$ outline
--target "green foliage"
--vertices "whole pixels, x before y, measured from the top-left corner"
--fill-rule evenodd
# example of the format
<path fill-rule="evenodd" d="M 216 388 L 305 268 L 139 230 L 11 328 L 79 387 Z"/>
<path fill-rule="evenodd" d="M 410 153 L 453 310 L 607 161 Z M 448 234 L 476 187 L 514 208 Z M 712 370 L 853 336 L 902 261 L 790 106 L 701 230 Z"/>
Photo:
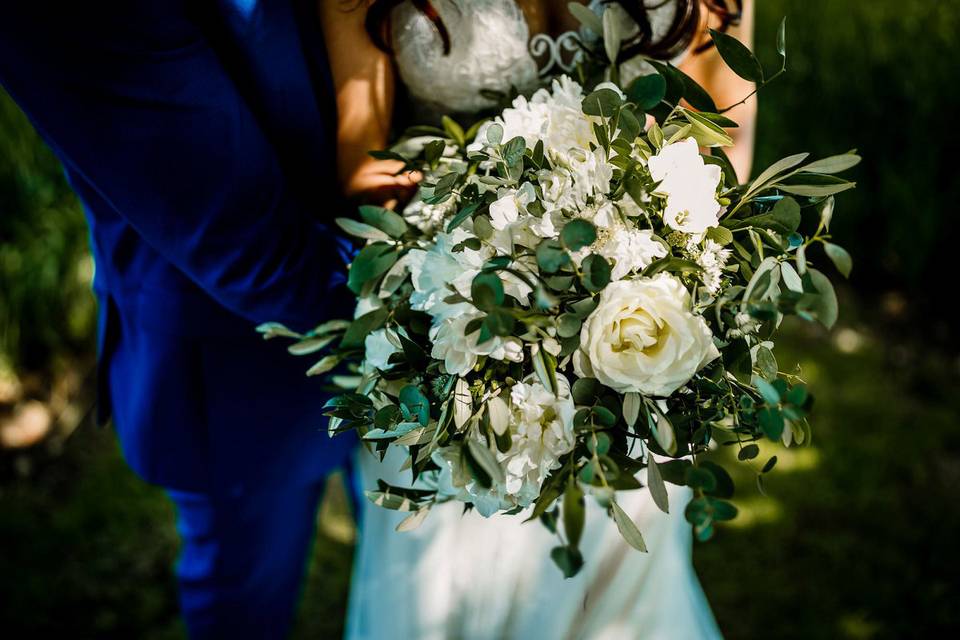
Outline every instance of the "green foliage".
<path fill-rule="evenodd" d="M 86 225 L 80 206 L 68 186 L 57 161 L 10 99 L 0 89 L 0 369 L 5 359 L 14 368 L 29 370 L 48 370 L 63 354 L 87 355 L 93 350 L 95 303 L 90 288 L 93 266 L 88 257 Z"/>

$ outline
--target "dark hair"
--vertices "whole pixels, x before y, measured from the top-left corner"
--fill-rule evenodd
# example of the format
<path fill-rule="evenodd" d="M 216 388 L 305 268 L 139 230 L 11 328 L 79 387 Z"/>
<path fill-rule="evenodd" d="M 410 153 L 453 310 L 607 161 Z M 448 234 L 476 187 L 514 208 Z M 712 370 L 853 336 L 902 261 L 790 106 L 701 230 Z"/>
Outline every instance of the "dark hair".
<path fill-rule="evenodd" d="M 742 0 L 669 0 L 661 0 L 656 4 L 647 6 L 644 0 L 604 0 L 604 4 L 618 3 L 639 26 L 640 32 L 632 41 L 627 43 L 623 51 L 623 57 L 628 58 L 641 54 L 660 59 L 671 59 L 687 49 L 696 36 L 701 18 L 701 7 L 720 18 L 719 30 L 723 31 L 739 21 L 742 10 Z M 405 0 L 374 0 L 368 7 L 365 21 L 366 29 L 376 46 L 390 52 L 390 17 L 393 9 Z M 652 32 L 648 11 L 659 7 L 668 2 L 677 2 L 677 9 L 673 22 L 665 35 L 655 42 L 651 42 Z M 450 36 L 437 11 L 429 0 L 411 0 L 412 4 L 433 23 L 441 39 L 445 55 L 449 53 L 451 46 Z M 709 49 L 711 42 L 698 47 L 697 52 Z M 731 2 L 736 8 L 731 10 Z"/>

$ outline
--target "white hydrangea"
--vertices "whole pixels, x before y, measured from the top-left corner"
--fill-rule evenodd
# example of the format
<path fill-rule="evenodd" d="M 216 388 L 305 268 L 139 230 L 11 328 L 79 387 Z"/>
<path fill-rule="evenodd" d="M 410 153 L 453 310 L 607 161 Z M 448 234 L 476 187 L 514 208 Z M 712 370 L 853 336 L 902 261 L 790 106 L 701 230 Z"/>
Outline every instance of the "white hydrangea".
<path fill-rule="evenodd" d="M 706 164 L 700 154 L 696 141 L 690 137 L 682 141 L 664 146 L 657 155 L 650 158 L 648 166 L 652 179 L 660 184 L 655 191 L 666 198 L 666 208 L 663 215 L 665 223 L 674 230 L 692 234 L 702 234 L 708 229 L 718 225 L 721 207 L 716 197 L 716 192 L 722 176 L 720 167 Z"/>
<path fill-rule="evenodd" d="M 467 324 L 483 315 L 470 305 L 460 303 L 446 317 L 435 319 L 429 334 L 432 344 L 431 357 L 443 361 L 446 373 L 464 376 L 476 365 L 479 356 L 488 356 L 493 359 L 521 362 L 523 358 L 523 346 L 521 341 L 514 337 L 493 337 L 479 344 L 479 329 L 466 335 Z"/>
<path fill-rule="evenodd" d="M 506 141 L 518 136 L 523 137 L 528 147 L 532 148 L 539 140 L 543 140 L 545 151 L 551 156 L 564 156 L 572 149 L 588 149 L 596 140 L 592 127 L 593 121 L 582 113 L 581 104 L 584 97 L 582 87 L 565 75 L 552 81 L 550 89 L 543 88 L 534 93 L 529 100 L 520 95 L 501 115 L 481 127 L 474 143 L 467 150 L 474 151 L 481 149 L 486 138 L 487 129 L 494 123 L 503 127 L 503 140 Z"/>
<path fill-rule="evenodd" d="M 639 272 L 657 259 L 667 256 L 667 251 L 663 244 L 654 240 L 654 235 L 652 231 L 638 229 L 624 226 L 612 233 L 607 238 L 595 252 L 614 263 L 611 272 L 611 280 L 620 280 L 632 272 Z"/>
<path fill-rule="evenodd" d="M 487 247 L 476 250 L 467 248 L 454 252 L 452 248 L 474 236 L 462 228 L 455 229 L 450 233 L 440 233 L 435 236 L 433 245 L 426 250 L 413 250 L 409 252 L 410 257 L 408 265 L 415 290 L 411 297 L 411 306 L 416 310 L 424 311 L 435 317 L 444 317 L 458 311 L 443 301 L 453 293 L 447 285 L 452 286 L 456 292 L 468 298 L 473 278 L 479 273 L 482 266 L 493 254 L 493 250 Z"/>
<path fill-rule="evenodd" d="M 388 334 L 389 329 L 379 329 L 368 334 L 364 341 L 365 354 L 364 358 L 366 364 L 380 370 L 386 370 L 389 366 L 389 357 L 400 350 L 396 344 L 398 340 Z"/>
<path fill-rule="evenodd" d="M 599 147 L 593 151 L 573 150 L 565 156 L 556 158 L 553 169 L 541 171 L 538 178 L 543 194 L 543 204 L 547 211 L 564 210 L 577 211 L 587 206 L 590 202 L 603 196 L 610 191 L 610 182 L 613 176 L 614 167 L 608 160 L 605 151 Z"/>
<path fill-rule="evenodd" d="M 510 423 L 511 445 L 509 451 L 498 455 L 505 470 L 506 480 L 505 486 L 506 492 L 519 506 L 527 506 L 535 500 L 543 483 L 550 472 L 560 466 L 560 458 L 571 451 L 575 445 L 573 421 L 575 410 L 568 381 L 561 375 L 557 375 L 558 392 L 555 396 L 538 381 L 529 380 L 513 385 L 510 394 L 511 419 Z"/>
<path fill-rule="evenodd" d="M 433 460 L 442 468 L 437 483 L 441 493 L 463 501 L 472 502 L 480 515 L 489 516 L 500 510 L 530 506 L 539 494 L 540 488 L 550 472 L 560 466 L 560 458 L 575 447 L 573 420 L 575 410 L 568 381 L 562 376 L 558 376 L 558 394 L 554 395 L 532 378 L 514 385 L 510 393 L 510 424 L 511 448 L 505 453 L 493 452 L 504 471 L 505 482 L 485 488 L 475 481 L 467 466 L 460 447 L 442 448 L 433 454 Z M 486 445 L 477 432 L 472 432 L 469 436 Z"/>

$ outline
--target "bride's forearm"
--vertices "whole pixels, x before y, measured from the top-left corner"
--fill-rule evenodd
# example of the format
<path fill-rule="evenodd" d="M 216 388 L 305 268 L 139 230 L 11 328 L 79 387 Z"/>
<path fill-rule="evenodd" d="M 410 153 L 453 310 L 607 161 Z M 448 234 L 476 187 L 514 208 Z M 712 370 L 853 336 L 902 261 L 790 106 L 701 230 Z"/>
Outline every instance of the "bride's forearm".
<path fill-rule="evenodd" d="M 324 34 L 335 89 L 338 115 L 337 138 L 338 178 L 346 196 L 357 196 L 382 187 L 388 170 L 368 156 L 369 149 L 383 149 L 387 145 L 394 103 L 394 73 L 389 55 L 375 46 L 367 34 L 365 25 L 366 3 L 337 0 L 318 0 L 318 11 Z"/>

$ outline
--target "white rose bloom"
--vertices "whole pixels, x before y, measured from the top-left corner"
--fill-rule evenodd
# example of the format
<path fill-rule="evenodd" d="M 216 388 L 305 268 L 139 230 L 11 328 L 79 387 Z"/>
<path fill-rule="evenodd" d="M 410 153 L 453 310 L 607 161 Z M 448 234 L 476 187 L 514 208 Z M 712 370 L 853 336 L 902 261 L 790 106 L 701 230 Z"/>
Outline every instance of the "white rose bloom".
<path fill-rule="evenodd" d="M 648 167 L 654 181 L 661 182 L 655 191 L 666 196 L 665 223 L 675 230 L 693 234 L 702 234 L 708 229 L 718 225 L 721 207 L 716 198 L 716 191 L 722 176 L 720 166 L 705 164 L 694 139 L 689 138 L 679 142 L 667 145 L 649 160 Z"/>
<path fill-rule="evenodd" d="M 673 276 L 663 273 L 651 278 L 613 282 L 602 291 L 598 306 L 587 319 L 581 330 L 581 348 L 574 354 L 573 363 L 578 376 L 596 378 L 605 385 L 621 393 L 636 392 L 653 396 L 668 396 L 688 382 L 695 373 L 719 355 L 705 320 L 691 312 L 691 297 L 685 287 Z"/>

